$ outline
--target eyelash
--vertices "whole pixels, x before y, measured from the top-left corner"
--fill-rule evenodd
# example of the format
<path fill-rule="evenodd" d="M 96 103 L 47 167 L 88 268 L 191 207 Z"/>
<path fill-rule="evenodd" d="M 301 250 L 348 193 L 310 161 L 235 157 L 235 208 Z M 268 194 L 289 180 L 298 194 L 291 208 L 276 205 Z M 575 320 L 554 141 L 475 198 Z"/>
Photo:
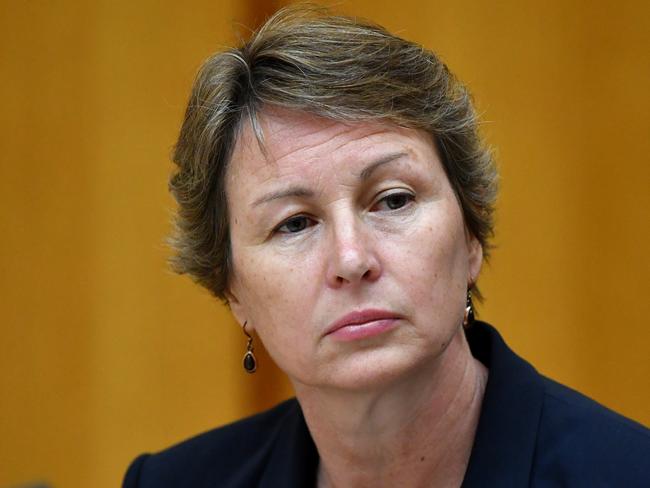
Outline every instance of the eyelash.
<path fill-rule="evenodd" d="M 297 234 L 314 225 L 316 221 L 309 216 L 302 214 L 298 214 L 285 220 L 273 229 L 273 234 L 281 234 L 288 235 Z M 374 203 L 370 208 L 372 209 L 376 208 L 378 204 L 387 202 L 389 198 L 399 197 L 400 198 L 407 198 L 406 202 L 396 208 L 389 208 L 384 211 L 391 212 L 396 212 L 404 208 L 415 200 L 415 195 L 408 191 L 400 190 L 385 195 Z M 305 226 L 298 229 L 293 232 L 289 231 L 282 231 L 281 229 L 291 223 L 299 220 L 300 219 L 305 219 L 300 222 L 306 222 Z"/>
<path fill-rule="evenodd" d="M 278 234 L 276 233 L 288 235 L 295 234 L 301 232 L 309 226 L 306 226 L 294 232 L 286 231 L 282 231 L 281 229 L 286 226 L 291 222 L 300 219 L 309 219 L 312 223 L 316 222 L 308 216 L 300 214 L 302 215 L 296 215 L 291 217 L 287 219 L 281 223 L 273 230 L 273 234 Z"/>
<path fill-rule="evenodd" d="M 415 200 L 415 196 L 410 192 L 403 190 L 399 190 L 385 195 L 374 203 L 371 209 L 375 208 L 378 204 L 382 202 L 387 203 L 389 198 L 396 197 L 402 198 L 406 198 L 408 200 L 402 205 L 397 208 L 388 208 L 387 211 L 397 211 L 402 209 Z"/>

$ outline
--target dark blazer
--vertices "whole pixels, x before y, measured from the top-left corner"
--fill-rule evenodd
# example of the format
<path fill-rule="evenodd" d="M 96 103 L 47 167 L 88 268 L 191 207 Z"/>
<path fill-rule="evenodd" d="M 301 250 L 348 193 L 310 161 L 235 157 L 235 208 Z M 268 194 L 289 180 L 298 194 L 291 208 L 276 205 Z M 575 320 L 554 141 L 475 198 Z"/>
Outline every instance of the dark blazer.
<path fill-rule="evenodd" d="M 466 332 L 473 355 L 488 367 L 489 374 L 478 427 L 463 487 L 643 487 L 650 488 L 650 430 L 611 411 L 578 393 L 538 374 L 533 367 L 510 350 L 496 330 L 487 324 L 478 321 Z M 141 455 L 130 466 L 124 480 L 123 488 L 243 488 L 314 487 L 319 457 L 297 401 L 292 399 L 260 414 L 200 435 L 154 455 Z"/>

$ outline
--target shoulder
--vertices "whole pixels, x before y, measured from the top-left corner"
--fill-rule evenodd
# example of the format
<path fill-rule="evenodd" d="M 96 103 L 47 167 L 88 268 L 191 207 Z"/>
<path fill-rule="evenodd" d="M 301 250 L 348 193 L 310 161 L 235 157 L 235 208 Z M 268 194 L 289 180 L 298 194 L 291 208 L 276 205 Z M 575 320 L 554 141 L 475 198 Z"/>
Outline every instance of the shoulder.
<path fill-rule="evenodd" d="M 155 454 L 143 454 L 133 462 L 124 477 L 123 488 L 175 487 L 232 486 L 254 486 L 278 436 L 285 435 L 282 431 L 286 424 L 293 422 L 301 416 L 299 406 L 295 400 L 289 400 L 268 411 L 199 435 Z"/>
<path fill-rule="evenodd" d="M 595 434 L 609 436 L 619 436 L 643 443 L 650 443 L 650 430 L 638 423 L 611 410 L 582 394 L 553 380 L 542 376 L 544 387 L 544 404 L 543 415 L 547 421 L 552 421 L 554 426 L 561 426 L 584 435 Z"/>
<path fill-rule="evenodd" d="M 463 486 L 529 486 L 540 488 L 563 486 L 578 487 L 603 487 L 607 486 L 650 487 L 650 432 L 647 428 L 612 411 L 581 394 L 539 374 L 534 367 L 512 351 L 494 328 L 478 321 L 467 333 L 468 342 L 475 357 L 488 367 L 489 375 L 473 449 Z"/>
<path fill-rule="evenodd" d="M 542 377 L 544 393 L 536 446 L 533 478 L 543 486 L 557 486 L 556 483 L 566 483 L 570 486 L 613 486 L 650 486 L 650 466 L 648 462 L 650 451 L 650 430 L 639 424 L 612 411 L 583 395 L 550 379 Z"/>

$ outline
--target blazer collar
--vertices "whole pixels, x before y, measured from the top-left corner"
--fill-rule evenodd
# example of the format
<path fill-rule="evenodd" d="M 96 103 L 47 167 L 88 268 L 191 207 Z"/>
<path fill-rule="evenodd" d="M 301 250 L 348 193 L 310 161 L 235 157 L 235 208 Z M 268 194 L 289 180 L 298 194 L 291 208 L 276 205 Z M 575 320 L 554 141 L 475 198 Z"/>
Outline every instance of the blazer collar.
<path fill-rule="evenodd" d="M 544 391 L 542 379 L 532 366 L 510 350 L 496 330 L 488 324 L 476 321 L 466 333 L 473 355 L 490 369 L 474 444 L 462 488 L 492 486 L 515 487 L 528 486 L 532 468 L 538 429 L 542 410 Z"/>
<path fill-rule="evenodd" d="M 280 430 L 281 434 L 277 436 L 274 446 L 269 455 L 269 459 L 258 488 L 297 487 L 309 487 L 316 486 L 316 477 L 319 460 L 318 452 L 309 432 L 301 409 L 297 401 L 293 398 L 289 413 L 284 417 Z"/>

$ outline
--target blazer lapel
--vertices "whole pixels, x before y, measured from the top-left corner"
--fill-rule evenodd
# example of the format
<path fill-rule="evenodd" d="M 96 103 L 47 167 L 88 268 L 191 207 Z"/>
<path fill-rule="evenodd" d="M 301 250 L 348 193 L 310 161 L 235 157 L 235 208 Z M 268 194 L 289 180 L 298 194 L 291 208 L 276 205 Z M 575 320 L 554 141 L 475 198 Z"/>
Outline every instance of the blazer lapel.
<path fill-rule="evenodd" d="M 508 487 L 522 487 L 529 486 L 539 424 L 543 405 L 544 387 L 540 376 L 533 367 L 510 350 L 496 330 L 487 324 L 478 321 L 466 332 L 473 355 L 488 367 L 489 375 L 476 436 L 462 488 L 491 486 Z"/>

